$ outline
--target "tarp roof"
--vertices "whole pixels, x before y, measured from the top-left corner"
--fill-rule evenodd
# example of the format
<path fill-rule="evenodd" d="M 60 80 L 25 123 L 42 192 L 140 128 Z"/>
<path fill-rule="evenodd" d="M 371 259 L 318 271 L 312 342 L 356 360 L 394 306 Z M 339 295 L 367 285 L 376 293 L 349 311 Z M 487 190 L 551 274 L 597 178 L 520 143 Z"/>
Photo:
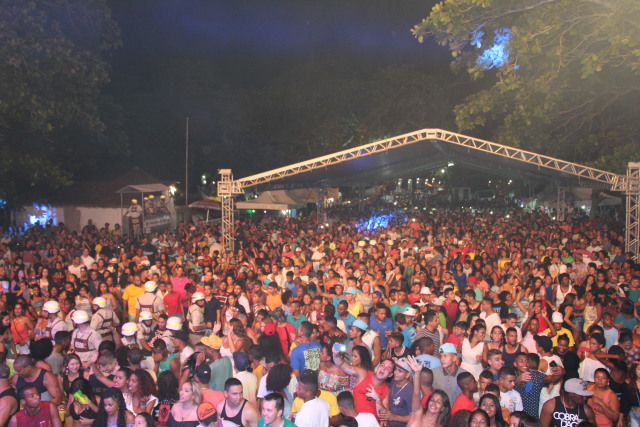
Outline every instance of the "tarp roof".
<path fill-rule="evenodd" d="M 304 205 L 304 203 L 291 197 L 286 190 L 275 190 L 273 191 L 266 191 L 261 194 L 255 199 L 244 202 L 239 202 L 236 204 L 236 208 L 241 209 L 256 209 L 279 210 L 289 209 L 299 207 Z"/>
<path fill-rule="evenodd" d="M 568 172 L 576 169 L 583 170 L 586 166 L 570 164 L 564 161 L 482 140 L 437 129 L 422 130 L 347 150 L 238 180 L 244 188 L 267 183 L 275 183 L 286 188 L 306 186 L 317 187 L 320 181 L 329 186 L 366 185 L 373 185 L 394 179 L 414 177 L 419 173 L 444 167 L 450 162 L 473 169 L 510 178 L 526 179 L 533 183 L 552 184 L 556 186 L 602 188 L 611 190 L 611 184 L 589 177 L 590 172 L 580 176 Z M 605 171 L 594 170 L 594 176 L 615 175 Z M 267 175 L 274 172 L 278 173 L 261 181 L 253 178 Z M 381 143 L 389 144 L 379 149 L 374 147 Z M 330 157 L 338 158 L 336 162 L 326 161 Z M 384 142 L 399 140 L 398 144 Z M 296 173 L 286 173 L 287 168 Z M 311 164 L 323 166 L 307 167 Z"/>
<path fill-rule="evenodd" d="M 121 194 L 134 193 L 142 193 L 161 192 L 168 191 L 169 187 L 163 184 L 159 183 L 154 183 L 152 184 L 148 184 L 128 185 L 116 191 L 116 192 Z"/>

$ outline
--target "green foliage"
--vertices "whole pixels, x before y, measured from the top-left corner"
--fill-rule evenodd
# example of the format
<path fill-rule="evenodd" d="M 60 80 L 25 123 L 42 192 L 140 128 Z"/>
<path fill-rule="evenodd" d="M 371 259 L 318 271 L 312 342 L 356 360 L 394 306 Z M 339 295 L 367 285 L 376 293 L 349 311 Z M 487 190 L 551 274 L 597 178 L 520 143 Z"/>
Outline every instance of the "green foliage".
<path fill-rule="evenodd" d="M 112 127 L 119 113 L 108 100 L 101 98 L 101 90 L 109 81 L 109 68 L 102 56 L 119 45 L 119 33 L 104 0 L 5 0 L 0 3 L 0 117 L 0 137 L 2 141 L 2 169 L 0 173 L 0 196 L 14 205 L 28 201 L 49 190 L 68 184 L 81 163 L 87 166 L 109 144 L 115 143 Z"/>
<path fill-rule="evenodd" d="M 462 132 L 484 127 L 497 142 L 539 151 L 567 159 L 619 170 L 624 169 L 626 162 L 636 160 L 640 149 L 640 123 L 637 119 L 640 111 L 640 4 L 637 0 L 445 0 L 434 7 L 429 16 L 413 28 L 412 32 L 421 42 L 427 37 L 434 37 L 438 43 L 449 48 L 454 58 L 452 68 L 457 71 L 465 70 L 472 79 L 484 82 L 491 86 L 469 96 L 454 109 L 456 125 Z M 497 69 L 486 70 L 478 65 L 477 59 L 491 43 L 494 32 L 503 28 L 511 29 L 508 60 Z M 636 154 L 629 158 L 621 153 Z"/>

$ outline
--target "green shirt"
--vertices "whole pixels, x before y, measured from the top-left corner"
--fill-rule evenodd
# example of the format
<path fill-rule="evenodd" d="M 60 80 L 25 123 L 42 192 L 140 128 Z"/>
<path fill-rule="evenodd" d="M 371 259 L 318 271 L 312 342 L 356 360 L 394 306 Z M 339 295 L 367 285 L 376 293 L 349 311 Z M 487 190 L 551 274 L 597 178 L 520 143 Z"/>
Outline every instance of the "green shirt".
<path fill-rule="evenodd" d="M 296 427 L 296 425 L 292 422 L 286 419 L 284 419 L 284 422 L 283 427 Z M 269 426 L 265 424 L 263 419 L 262 416 L 259 420 L 258 425 L 258 427 L 267 427 Z"/>
<path fill-rule="evenodd" d="M 231 361 L 229 357 L 222 357 L 215 361 L 210 364 L 211 372 L 211 380 L 209 386 L 212 390 L 220 391 L 224 391 L 224 385 L 227 380 L 233 376 L 233 369 Z"/>

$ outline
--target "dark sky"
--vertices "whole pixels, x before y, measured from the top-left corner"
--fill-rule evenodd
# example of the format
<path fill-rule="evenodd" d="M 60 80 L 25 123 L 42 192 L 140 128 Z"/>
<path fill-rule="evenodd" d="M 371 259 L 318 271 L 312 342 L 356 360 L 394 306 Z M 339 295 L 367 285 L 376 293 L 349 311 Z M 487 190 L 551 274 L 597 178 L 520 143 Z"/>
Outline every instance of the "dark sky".
<path fill-rule="evenodd" d="M 206 109 L 206 99 L 196 99 L 198 87 L 256 88 L 268 85 L 296 64 L 329 58 L 350 74 L 363 78 L 390 64 L 414 64 L 422 70 L 446 73 L 450 56 L 432 42 L 418 43 L 409 30 L 429 14 L 433 2 L 428 0 L 315 0 L 238 0 L 229 1 L 207 0 L 182 1 L 172 0 L 143 0 L 129 1 L 111 0 L 110 5 L 122 32 L 123 47 L 114 53 L 110 61 L 112 65 L 112 83 L 108 89 L 123 110 L 133 155 L 130 161 L 120 167 L 144 166 L 158 140 L 175 141 L 172 156 L 179 156 L 184 139 L 184 117 L 191 116 L 192 124 L 197 130 L 200 112 Z M 194 131 L 194 144 L 203 143 Z"/>

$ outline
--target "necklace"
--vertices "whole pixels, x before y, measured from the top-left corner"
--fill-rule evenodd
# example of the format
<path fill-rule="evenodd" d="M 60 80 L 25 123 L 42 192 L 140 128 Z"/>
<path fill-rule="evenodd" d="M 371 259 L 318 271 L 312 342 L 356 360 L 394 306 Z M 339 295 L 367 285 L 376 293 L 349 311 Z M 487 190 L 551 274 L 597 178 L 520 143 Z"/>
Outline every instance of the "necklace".
<path fill-rule="evenodd" d="M 394 397 L 395 397 L 400 393 L 401 393 L 404 388 L 411 382 L 409 381 L 407 381 L 400 389 L 394 392 Z M 396 384 L 394 384 L 394 388 L 396 388 L 399 386 Z"/>

